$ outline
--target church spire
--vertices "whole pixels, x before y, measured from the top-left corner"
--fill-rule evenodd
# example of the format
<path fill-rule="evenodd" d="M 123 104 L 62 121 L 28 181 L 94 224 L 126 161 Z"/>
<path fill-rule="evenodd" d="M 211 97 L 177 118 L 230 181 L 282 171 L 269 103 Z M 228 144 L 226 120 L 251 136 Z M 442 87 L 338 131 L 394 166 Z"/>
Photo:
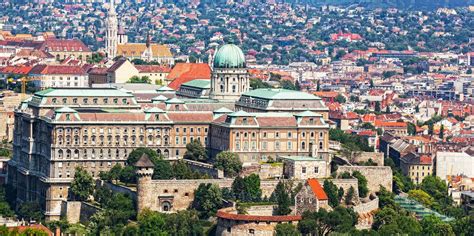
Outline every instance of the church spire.
<path fill-rule="evenodd" d="M 115 11 L 114 0 L 111 0 L 107 16 L 106 22 L 106 32 L 105 39 L 106 37 L 105 46 L 106 53 L 108 58 L 111 59 L 115 58 L 117 56 L 117 52 L 118 34 L 117 36 L 118 24 L 117 15 Z"/>

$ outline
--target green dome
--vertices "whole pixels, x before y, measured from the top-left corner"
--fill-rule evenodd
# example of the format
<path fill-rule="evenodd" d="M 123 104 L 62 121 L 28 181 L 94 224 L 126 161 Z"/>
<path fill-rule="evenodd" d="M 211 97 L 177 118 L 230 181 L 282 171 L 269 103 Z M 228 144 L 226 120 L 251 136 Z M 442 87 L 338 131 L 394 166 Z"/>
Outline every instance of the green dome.
<path fill-rule="evenodd" d="M 241 49 L 237 46 L 233 44 L 226 44 L 219 48 L 214 58 L 214 62 L 213 64 L 214 68 L 245 68 L 246 64 L 245 63 L 245 57 Z"/>

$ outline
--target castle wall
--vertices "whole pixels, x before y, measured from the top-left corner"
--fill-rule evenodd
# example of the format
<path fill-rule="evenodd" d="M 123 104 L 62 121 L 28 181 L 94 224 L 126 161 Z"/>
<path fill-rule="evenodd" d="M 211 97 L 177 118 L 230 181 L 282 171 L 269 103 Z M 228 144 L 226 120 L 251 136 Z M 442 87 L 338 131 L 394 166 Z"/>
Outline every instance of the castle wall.
<path fill-rule="evenodd" d="M 221 188 L 230 188 L 232 185 L 233 179 L 205 179 L 183 180 L 148 180 L 145 178 L 140 178 L 138 186 L 138 200 L 139 210 L 146 208 L 154 211 L 165 212 L 174 212 L 187 209 L 190 207 L 194 199 L 194 192 L 200 184 L 205 184 L 209 183 L 218 185 Z M 262 197 L 266 196 L 270 197 L 279 181 L 277 180 L 266 180 L 261 181 Z M 167 210 L 166 207 L 169 203 L 172 207 Z"/>
<path fill-rule="evenodd" d="M 377 163 L 377 166 L 383 166 L 384 164 L 384 153 L 380 152 L 362 152 L 361 154 L 354 157 L 354 162 L 356 163 L 367 162 L 370 158 L 373 162 Z"/>
<path fill-rule="evenodd" d="M 183 160 L 193 171 L 197 171 L 203 174 L 206 174 L 214 178 L 216 178 L 220 179 L 224 178 L 224 172 L 213 167 L 213 165 L 206 163 L 195 161 L 190 160 L 186 159 L 183 159 Z"/>
<path fill-rule="evenodd" d="M 365 176 L 368 182 L 367 185 L 370 192 L 378 192 L 380 189 L 380 185 L 384 187 L 389 191 L 392 191 L 392 183 L 393 177 L 391 168 L 387 166 L 340 166 L 337 171 L 338 174 L 345 172 L 351 173 L 355 171 L 358 171 Z"/>

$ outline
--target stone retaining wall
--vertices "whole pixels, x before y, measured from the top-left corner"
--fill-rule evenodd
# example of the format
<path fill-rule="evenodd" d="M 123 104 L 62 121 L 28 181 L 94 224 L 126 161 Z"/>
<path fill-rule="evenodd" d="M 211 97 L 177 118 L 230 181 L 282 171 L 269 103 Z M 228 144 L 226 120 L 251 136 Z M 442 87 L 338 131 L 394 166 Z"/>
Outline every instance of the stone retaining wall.
<path fill-rule="evenodd" d="M 196 161 L 184 159 L 182 160 L 194 171 L 200 172 L 200 173 L 209 175 L 210 176 L 214 178 L 220 179 L 224 178 L 224 172 L 221 170 L 219 170 L 216 168 L 211 164 Z"/>
<path fill-rule="evenodd" d="M 351 173 L 355 171 L 359 171 L 363 175 L 365 176 L 368 182 L 367 185 L 371 193 L 380 191 L 380 185 L 385 187 L 388 191 L 392 191 L 392 183 L 393 179 L 392 172 L 391 168 L 387 166 L 339 166 L 337 173 L 340 174 L 344 172 L 347 172 Z"/>

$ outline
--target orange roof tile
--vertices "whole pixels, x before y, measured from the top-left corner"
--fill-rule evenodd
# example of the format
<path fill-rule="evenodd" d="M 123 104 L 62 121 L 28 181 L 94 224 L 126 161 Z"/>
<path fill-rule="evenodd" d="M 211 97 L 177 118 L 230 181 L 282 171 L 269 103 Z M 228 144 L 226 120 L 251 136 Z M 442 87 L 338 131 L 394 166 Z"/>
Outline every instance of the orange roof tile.
<path fill-rule="evenodd" d="M 317 179 L 313 178 L 307 180 L 308 185 L 310 186 L 313 192 L 318 200 L 328 200 L 328 197 L 324 190 L 320 184 Z"/>
<path fill-rule="evenodd" d="M 182 84 L 193 80 L 200 79 L 206 79 L 210 80 L 211 76 L 211 70 L 208 64 L 204 63 L 177 63 L 172 69 L 166 78 L 173 81 L 167 86 L 175 90 L 178 90 Z"/>

